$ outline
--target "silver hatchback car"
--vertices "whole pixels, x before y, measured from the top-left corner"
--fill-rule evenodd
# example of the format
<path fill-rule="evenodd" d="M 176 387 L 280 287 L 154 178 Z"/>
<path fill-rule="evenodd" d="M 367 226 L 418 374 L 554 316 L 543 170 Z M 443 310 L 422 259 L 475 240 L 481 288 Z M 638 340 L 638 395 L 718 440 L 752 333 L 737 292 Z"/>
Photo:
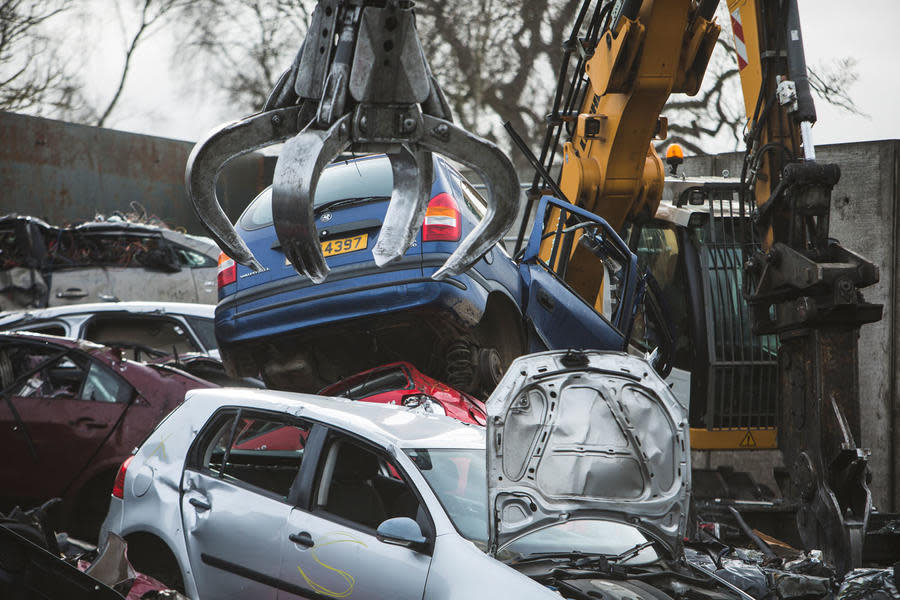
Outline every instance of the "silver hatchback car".
<path fill-rule="evenodd" d="M 126 538 L 133 566 L 197 598 L 284 598 L 425 599 L 605 597 L 613 599 L 679 597 L 691 586 L 702 587 L 707 598 L 747 598 L 714 577 L 684 562 L 682 547 L 690 485 L 686 411 L 645 361 L 620 353 L 549 352 L 516 359 L 488 403 L 488 429 L 440 416 L 416 414 L 403 407 L 280 392 L 225 389 L 192 391 L 121 467 L 100 539 L 110 531 Z"/>

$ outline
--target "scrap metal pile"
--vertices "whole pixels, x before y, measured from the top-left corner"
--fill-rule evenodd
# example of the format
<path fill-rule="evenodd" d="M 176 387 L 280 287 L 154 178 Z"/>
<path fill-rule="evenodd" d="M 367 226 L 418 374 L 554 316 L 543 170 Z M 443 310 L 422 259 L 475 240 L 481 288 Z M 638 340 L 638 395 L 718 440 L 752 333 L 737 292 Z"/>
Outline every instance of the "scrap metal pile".
<path fill-rule="evenodd" d="M 722 546 L 715 553 L 710 546 L 703 550 L 686 548 L 687 560 L 708 570 L 758 600 L 896 600 L 900 598 L 896 568 L 889 569 L 865 568 L 854 569 L 842 577 L 838 577 L 832 567 L 824 562 L 821 551 L 802 552 L 791 549 L 783 552 L 783 556 L 767 557 L 762 551 Z"/>
<path fill-rule="evenodd" d="M 158 236 L 148 234 L 150 230 L 143 230 L 138 224 L 120 221 L 102 222 L 89 222 L 81 225 L 57 227 L 33 217 L 8 216 L 0 220 L 0 271 L 20 267 L 30 267 L 44 269 L 54 269 L 87 265 L 127 267 L 136 262 L 144 267 L 164 271 L 178 270 L 178 258 L 172 249 L 166 247 Z"/>
<path fill-rule="evenodd" d="M 148 283 L 143 277 L 135 277 L 126 287 L 119 276 L 109 276 L 114 271 L 125 276 L 126 270 L 143 269 L 155 276 L 164 277 L 186 269 L 208 268 L 214 279 L 215 259 L 219 251 L 210 240 L 184 234 L 169 228 L 156 219 L 125 220 L 129 215 L 115 216 L 74 225 L 53 226 L 37 217 L 13 215 L 0 217 L 0 311 L 40 307 L 80 301 L 121 299 L 126 300 L 151 299 L 179 301 L 214 302 L 214 290 L 204 299 L 193 285 L 185 286 L 186 281 L 172 281 L 168 293 L 164 279 Z"/>

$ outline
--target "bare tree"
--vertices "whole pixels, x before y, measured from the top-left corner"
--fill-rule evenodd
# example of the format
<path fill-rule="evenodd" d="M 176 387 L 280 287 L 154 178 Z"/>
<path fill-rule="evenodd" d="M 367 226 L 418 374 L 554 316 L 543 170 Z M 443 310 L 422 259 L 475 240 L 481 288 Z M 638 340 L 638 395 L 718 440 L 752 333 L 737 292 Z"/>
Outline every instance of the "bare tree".
<path fill-rule="evenodd" d="M 729 144 L 735 149 L 743 149 L 743 134 L 747 119 L 740 84 L 738 66 L 727 12 L 720 11 L 720 21 L 724 26 L 708 68 L 701 91 L 694 98 L 683 95 L 674 95 L 666 105 L 663 112 L 669 119 L 669 138 L 657 146 L 661 150 L 669 144 L 676 142 L 684 146 L 687 151 L 696 154 L 705 154 Z M 816 96 L 821 100 L 854 114 L 862 114 L 850 95 L 851 86 L 857 81 L 856 62 L 853 58 L 844 58 L 831 63 L 821 63 L 809 69 L 810 84 Z"/>
<path fill-rule="evenodd" d="M 437 79 L 442 86 L 455 115 L 463 126 L 505 146 L 510 144 L 500 125 L 507 119 L 533 149 L 538 146 L 545 130 L 544 115 L 549 111 L 562 52 L 562 44 L 580 5 L 581 0 L 461 0 L 456 2 L 430 2 L 417 5 L 420 37 Z"/>
<path fill-rule="evenodd" d="M 143 42 L 154 32 L 154 26 L 160 26 L 171 15 L 176 15 L 181 9 L 191 4 L 186 0 L 140 0 L 138 4 L 138 13 L 137 26 L 132 33 L 127 33 L 121 5 L 116 4 L 126 43 L 123 65 L 115 91 L 104 109 L 98 112 L 95 124 L 99 127 L 103 127 L 120 100 L 132 62 L 133 58 L 138 47 Z"/>
<path fill-rule="evenodd" d="M 289 67 L 302 42 L 315 0 L 196 0 L 182 11 L 181 32 L 184 54 L 195 66 L 199 64 L 210 83 L 236 107 L 244 113 L 255 112 L 261 108 L 268 94 L 283 71 Z"/>
<path fill-rule="evenodd" d="M 508 119 L 533 150 L 538 148 L 546 127 L 544 116 L 550 109 L 565 40 L 582 0 L 459 0 L 444 2 L 436 0 L 416 3 L 419 35 L 433 72 L 445 92 L 456 119 L 466 128 L 509 148 L 510 143 L 500 124 Z M 197 0 L 183 9 L 183 39 L 192 61 L 199 61 L 219 92 L 244 113 L 259 110 L 281 72 L 289 66 L 302 41 L 315 0 Z M 746 119 L 726 10 L 720 19 L 725 25 L 700 93 L 694 97 L 673 95 L 663 112 L 669 119 L 669 142 L 680 141 L 690 152 L 699 153 L 732 144 L 739 147 Z M 811 70 L 811 81 L 820 98 L 854 112 L 859 112 L 848 92 L 856 77 L 852 60 L 843 60 L 832 66 Z M 514 160 L 522 159 L 513 151 Z"/>
<path fill-rule="evenodd" d="M 62 47 L 44 29 L 48 21 L 73 8 L 73 0 L 0 0 L 0 110 L 15 111 L 30 111 L 36 113 L 65 114 L 78 110 L 83 104 L 78 79 L 68 71 Z"/>

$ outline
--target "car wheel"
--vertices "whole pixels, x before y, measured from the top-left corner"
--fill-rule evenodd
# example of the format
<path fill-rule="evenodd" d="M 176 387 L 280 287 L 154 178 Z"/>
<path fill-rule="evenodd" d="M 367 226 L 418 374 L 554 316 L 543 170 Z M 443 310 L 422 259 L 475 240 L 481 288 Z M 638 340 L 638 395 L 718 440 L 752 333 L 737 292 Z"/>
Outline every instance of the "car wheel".
<path fill-rule="evenodd" d="M 497 349 L 493 348 L 481 348 L 478 353 L 478 376 L 482 388 L 493 390 L 502 378 L 505 372 L 506 366 Z"/>

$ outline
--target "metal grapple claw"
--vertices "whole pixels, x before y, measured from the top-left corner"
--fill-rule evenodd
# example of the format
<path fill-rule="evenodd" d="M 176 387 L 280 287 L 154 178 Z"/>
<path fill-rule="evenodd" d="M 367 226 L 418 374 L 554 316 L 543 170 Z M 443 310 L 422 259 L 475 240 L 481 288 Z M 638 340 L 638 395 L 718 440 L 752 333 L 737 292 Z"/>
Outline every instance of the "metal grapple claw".
<path fill-rule="evenodd" d="M 212 238 L 226 254 L 237 262 L 260 271 L 262 267 L 236 231 L 218 201 L 215 186 L 216 178 L 227 162 L 234 158 L 260 148 L 281 142 L 296 133 L 296 124 L 302 107 L 293 106 L 253 115 L 242 120 L 225 124 L 208 134 L 206 138 L 195 145 L 188 159 L 185 176 L 186 187 L 194 210 Z"/>
<path fill-rule="evenodd" d="M 433 274 L 432 279 L 440 280 L 466 271 L 478 261 L 503 235 L 514 223 L 519 206 L 520 187 L 515 169 L 506 154 L 494 144 L 439 118 L 424 116 L 427 134 L 422 141 L 422 146 L 451 158 L 467 166 L 480 175 L 487 187 L 487 212 L 475 229 L 464 239 L 439 270 Z"/>
<path fill-rule="evenodd" d="M 193 149 L 186 176 L 189 195 L 201 220 L 222 249 L 239 263 L 261 268 L 237 234 L 217 202 L 214 189 L 215 177 L 229 159 L 258 148 L 287 140 L 278 159 L 273 180 L 273 218 L 280 245 L 296 270 L 318 284 L 329 275 L 316 230 L 314 203 L 317 182 L 323 169 L 344 151 L 387 153 L 393 168 L 394 188 L 384 222 L 372 252 L 377 267 L 401 258 L 414 239 L 426 213 L 433 177 L 433 151 L 456 160 L 475 170 L 488 186 L 488 213 L 432 278 L 441 279 L 464 272 L 497 242 L 514 221 L 519 205 L 519 183 L 511 162 L 497 146 L 452 124 L 448 106 L 426 62 L 415 28 L 411 3 L 404 0 L 388 0 L 370 5 L 359 0 L 320 0 L 313 13 L 308 34 L 292 66 L 281 78 L 266 103 L 268 111 L 220 128 Z"/>
<path fill-rule="evenodd" d="M 322 170 L 349 146 L 349 139 L 346 133 L 348 116 L 344 116 L 327 131 L 308 128 L 285 143 L 275 169 L 272 192 L 272 206 L 275 229 L 285 255 L 298 272 L 307 275 L 315 284 L 324 281 L 329 271 L 323 255 L 316 231 L 313 201 L 317 183 Z"/>
<path fill-rule="evenodd" d="M 430 153 L 421 151 L 412 151 L 404 145 L 400 152 L 388 155 L 391 163 L 394 185 L 390 203 L 376 244 L 373 250 L 374 260 L 379 267 L 402 257 L 411 244 L 416 232 L 422 223 L 428 203 L 421 200 L 430 196 L 433 174 L 433 163 Z"/>

